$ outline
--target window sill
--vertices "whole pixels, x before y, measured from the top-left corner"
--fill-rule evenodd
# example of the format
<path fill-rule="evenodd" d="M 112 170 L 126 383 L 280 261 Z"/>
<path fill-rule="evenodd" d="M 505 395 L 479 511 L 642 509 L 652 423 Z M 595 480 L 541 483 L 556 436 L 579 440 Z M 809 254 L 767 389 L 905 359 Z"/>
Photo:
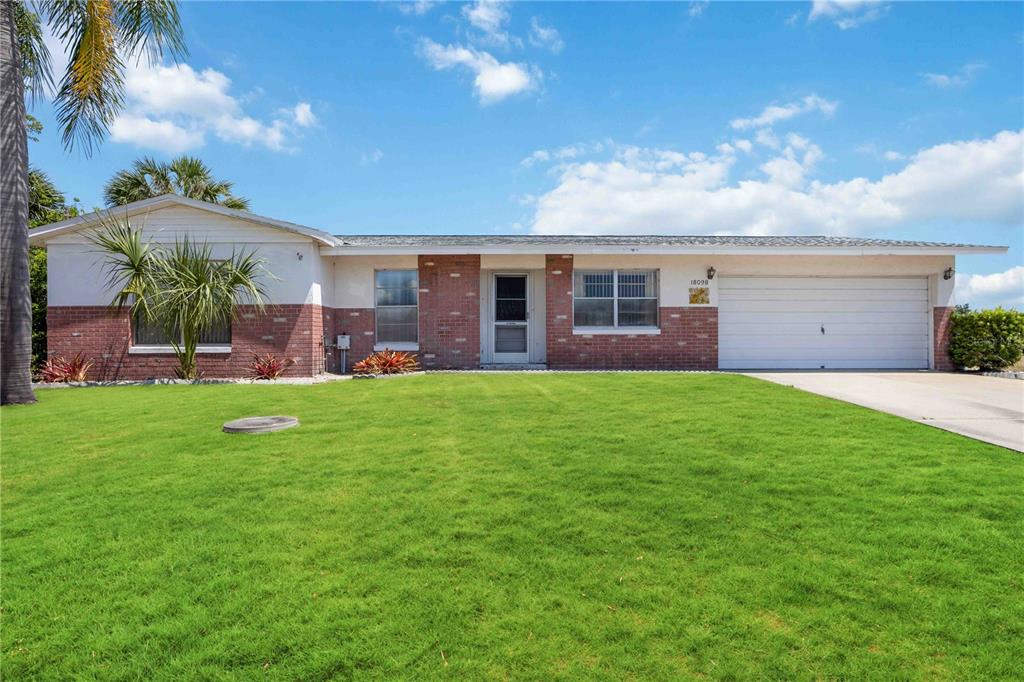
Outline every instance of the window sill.
<path fill-rule="evenodd" d="M 166 345 L 137 345 L 131 346 L 128 350 L 128 354 L 174 354 L 173 347 Z M 199 346 L 195 349 L 197 354 L 230 354 L 233 348 L 229 345 L 208 345 L 206 346 Z"/>
<path fill-rule="evenodd" d="M 626 327 L 595 327 L 591 328 L 585 327 L 573 327 L 573 335 L 661 335 L 661 328 L 653 327 L 636 327 L 632 328 Z"/>
<path fill-rule="evenodd" d="M 415 352 L 419 351 L 418 343 L 389 343 L 381 344 L 379 343 L 374 345 L 373 350 L 376 352 L 386 350 L 396 351 Z"/>

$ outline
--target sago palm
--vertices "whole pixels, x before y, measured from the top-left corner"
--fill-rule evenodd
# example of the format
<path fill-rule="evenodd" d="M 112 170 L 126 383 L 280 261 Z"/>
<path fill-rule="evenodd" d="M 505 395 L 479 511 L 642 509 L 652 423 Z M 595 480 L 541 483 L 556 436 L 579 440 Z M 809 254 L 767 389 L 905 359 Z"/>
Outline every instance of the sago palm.
<path fill-rule="evenodd" d="M 117 293 L 110 305 L 119 310 L 127 309 L 132 316 L 156 324 L 162 329 L 178 360 L 177 375 L 186 380 L 199 378 L 195 357 L 199 340 L 204 333 L 232 320 L 239 306 L 248 305 L 261 313 L 266 303 L 266 293 L 261 281 L 263 277 L 272 277 L 255 251 L 236 251 L 226 258 L 215 258 L 210 245 L 183 239 L 169 247 L 143 242 L 141 231 L 134 228 L 124 219 L 109 218 L 103 230 L 91 239 L 104 254 L 108 287 Z"/>
<path fill-rule="evenodd" d="M 232 182 L 215 180 L 211 169 L 198 158 L 184 155 L 167 163 L 159 162 L 149 157 L 144 157 L 135 161 L 130 169 L 120 170 L 104 187 L 104 196 L 107 206 L 119 206 L 140 200 L 171 193 L 203 201 L 220 204 L 233 209 L 248 210 L 249 204 L 247 199 L 232 195 Z"/>
<path fill-rule="evenodd" d="M 165 53 L 176 59 L 186 54 L 176 3 L 171 0 L 39 0 L 30 7 L 21 2 L 0 1 L 0 404 L 34 402 L 30 373 L 31 349 L 31 306 L 29 285 L 27 151 L 25 92 L 35 95 L 54 83 L 41 27 L 45 22 L 69 53 L 68 67 L 55 87 L 54 102 L 65 148 L 78 146 L 88 153 L 103 139 L 124 102 L 124 61 L 142 58 L 158 59 Z"/>

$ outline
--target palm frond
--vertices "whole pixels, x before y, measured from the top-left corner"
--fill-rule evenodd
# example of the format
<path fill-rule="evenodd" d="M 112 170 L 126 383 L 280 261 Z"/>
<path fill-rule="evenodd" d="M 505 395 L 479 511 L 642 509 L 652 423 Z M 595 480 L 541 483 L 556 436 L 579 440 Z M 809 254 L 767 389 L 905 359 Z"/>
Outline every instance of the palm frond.
<path fill-rule="evenodd" d="M 102 230 L 90 236 L 90 242 L 107 255 L 104 265 L 107 288 L 116 292 L 110 306 L 121 308 L 128 306 L 132 315 L 141 315 L 147 319 L 153 319 L 152 298 L 159 290 L 154 277 L 154 264 L 160 262 L 159 249 L 148 242 L 143 242 L 141 230 L 133 228 L 127 219 L 108 214 L 104 219 Z"/>
<path fill-rule="evenodd" d="M 124 66 L 117 49 L 118 37 L 114 7 L 110 0 L 69 0 L 65 2 L 52 1 L 41 4 L 49 13 L 48 18 L 63 44 L 71 46 L 71 57 L 55 100 L 58 121 L 62 129 L 62 137 L 65 147 L 70 149 L 79 143 L 89 155 L 95 144 L 105 136 L 118 111 L 122 108 L 124 99 Z"/>
<path fill-rule="evenodd" d="M 248 211 L 250 205 L 249 200 L 243 197 L 239 197 L 232 195 L 230 195 L 225 197 L 219 202 L 226 207 L 238 210 Z"/>
<path fill-rule="evenodd" d="M 50 53 L 45 44 L 42 27 L 39 15 L 32 11 L 22 2 L 12 2 L 10 6 L 14 16 L 18 45 L 25 88 L 33 105 L 44 89 L 52 91 L 53 85 Z"/>
<path fill-rule="evenodd" d="M 117 3 L 116 22 L 119 28 L 121 42 L 127 53 L 140 56 L 144 54 L 152 61 L 158 60 L 166 54 L 176 61 L 188 56 L 176 3 L 171 0 L 122 0 Z"/>

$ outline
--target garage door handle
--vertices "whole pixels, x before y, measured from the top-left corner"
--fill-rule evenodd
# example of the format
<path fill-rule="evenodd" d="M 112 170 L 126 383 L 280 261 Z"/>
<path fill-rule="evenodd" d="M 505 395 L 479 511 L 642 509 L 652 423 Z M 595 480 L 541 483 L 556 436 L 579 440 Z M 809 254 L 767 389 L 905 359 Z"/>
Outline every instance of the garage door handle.
<path fill-rule="evenodd" d="M 826 334 L 825 333 L 825 329 L 823 325 L 821 325 L 820 330 L 822 335 Z"/>

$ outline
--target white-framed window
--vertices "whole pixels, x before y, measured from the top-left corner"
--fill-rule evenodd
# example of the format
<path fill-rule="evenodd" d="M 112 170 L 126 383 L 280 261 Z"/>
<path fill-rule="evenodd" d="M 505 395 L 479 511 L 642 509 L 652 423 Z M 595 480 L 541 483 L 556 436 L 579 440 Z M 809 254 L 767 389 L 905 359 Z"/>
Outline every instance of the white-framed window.
<path fill-rule="evenodd" d="M 574 275 L 574 328 L 654 328 L 658 327 L 658 270 L 575 270 Z"/>
<path fill-rule="evenodd" d="M 375 303 L 376 345 L 382 346 L 415 345 L 418 341 L 418 270 L 378 270 L 374 272 L 375 282 Z"/>

